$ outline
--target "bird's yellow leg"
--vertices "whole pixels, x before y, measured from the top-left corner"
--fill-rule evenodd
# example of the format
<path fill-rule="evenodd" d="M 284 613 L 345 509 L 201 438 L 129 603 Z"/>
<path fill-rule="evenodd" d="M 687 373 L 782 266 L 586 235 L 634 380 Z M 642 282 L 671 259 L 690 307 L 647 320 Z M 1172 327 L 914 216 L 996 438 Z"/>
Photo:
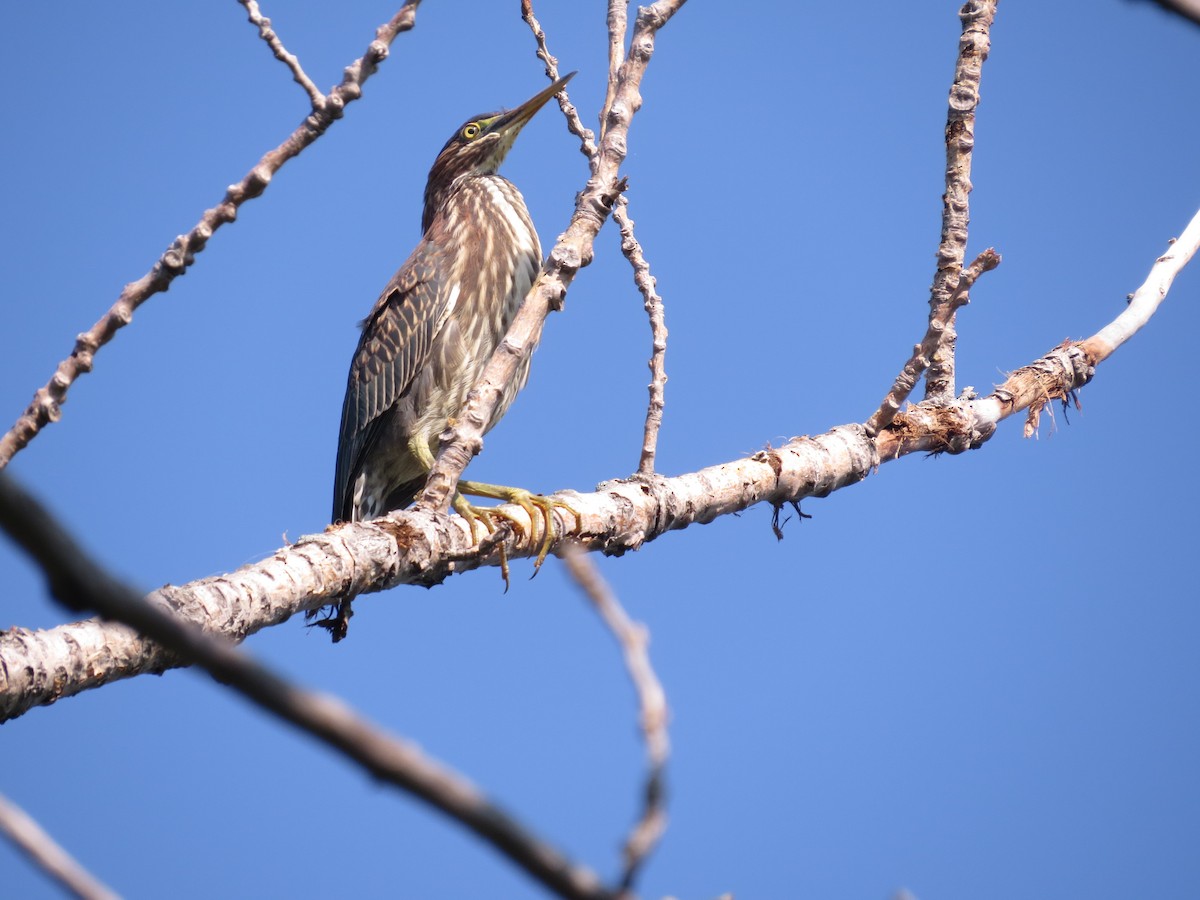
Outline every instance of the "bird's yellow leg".
<path fill-rule="evenodd" d="M 477 531 L 478 523 L 482 523 L 488 535 L 494 534 L 496 529 L 491 510 L 470 504 L 463 496 L 462 485 L 453 497 L 452 505 L 456 512 L 469 523 L 472 543 L 479 544 L 479 537 Z M 409 441 L 408 445 L 410 453 L 424 468 L 427 472 L 433 468 L 435 461 L 434 453 L 428 442 L 415 435 Z M 501 572 L 506 592 L 510 583 L 507 549 L 504 542 L 499 542 L 498 549 Z M 513 522 L 514 527 L 521 531 L 518 523 Z"/>
<path fill-rule="evenodd" d="M 520 506 L 528 515 L 531 527 L 529 544 L 532 548 L 537 529 L 537 522 L 540 512 L 543 528 L 543 537 L 534 568 L 535 574 L 543 563 L 556 536 L 553 512 L 556 508 L 565 510 L 575 517 L 577 531 L 582 529 L 582 518 L 578 511 L 565 502 L 531 492 L 523 489 L 464 480 L 459 482 L 458 489 L 461 493 L 498 500 Z M 464 500 L 463 505 L 469 507 L 473 513 L 482 516 L 500 516 L 510 521 L 520 531 L 524 530 L 513 517 L 495 508 L 482 508 L 473 506 Z"/>

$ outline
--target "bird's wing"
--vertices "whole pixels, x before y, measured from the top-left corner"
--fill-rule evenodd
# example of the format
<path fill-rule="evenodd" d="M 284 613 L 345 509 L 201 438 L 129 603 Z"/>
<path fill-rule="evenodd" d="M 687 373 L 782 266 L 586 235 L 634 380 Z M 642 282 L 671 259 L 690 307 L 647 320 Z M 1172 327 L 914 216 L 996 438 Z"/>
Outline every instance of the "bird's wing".
<path fill-rule="evenodd" d="M 447 309 L 446 292 L 438 281 L 436 252 L 428 242 L 422 241 L 384 289 L 369 315 L 362 323 L 362 332 L 351 364 L 343 407 L 336 464 L 333 517 L 335 521 L 350 519 L 350 494 L 363 456 L 374 440 L 381 415 L 394 404 L 428 360 L 433 339 L 444 319 Z"/>

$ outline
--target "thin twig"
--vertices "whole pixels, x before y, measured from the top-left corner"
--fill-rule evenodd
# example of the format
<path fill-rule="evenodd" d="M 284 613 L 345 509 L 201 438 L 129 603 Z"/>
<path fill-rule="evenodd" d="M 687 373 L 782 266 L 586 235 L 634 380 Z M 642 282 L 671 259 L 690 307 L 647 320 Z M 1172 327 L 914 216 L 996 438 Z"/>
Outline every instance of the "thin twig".
<path fill-rule="evenodd" d="M 268 45 L 276 58 L 282 62 L 291 70 L 294 79 L 305 91 L 309 97 L 314 112 L 320 111 L 324 106 L 326 98 L 304 71 L 298 58 L 287 51 L 281 40 L 273 29 L 270 19 L 262 15 L 256 0 L 237 0 L 247 9 L 248 19 L 258 29 L 260 36 Z"/>
<path fill-rule="evenodd" d="M 482 437 L 501 396 L 523 360 L 537 344 L 548 313 L 561 308 L 568 288 L 578 271 L 593 260 L 595 239 L 622 188 L 618 171 L 627 153 L 627 136 L 632 117 L 641 104 L 640 84 L 654 49 L 655 35 L 682 6 L 685 0 L 662 0 L 639 9 L 631 42 L 631 56 L 623 63 L 608 129 L 600 145 L 592 176 L 578 196 L 573 216 L 510 325 L 507 334 L 493 354 L 455 423 L 442 434 L 440 451 L 417 506 L 426 510 L 446 510 L 462 472 L 482 447 Z"/>
<path fill-rule="evenodd" d="M 88 871 L 64 849 L 26 812 L 6 797 L 0 795 L 0 831 L 35 864 L 64 888 L 83 900 L 117 900 L 118 895 Z"/>
<path fill-rule="evenodd" d="M 620 68 L 624 61 L 625 43 L 627 28 L 628 0 L 609 0 L 608 6 L 607 23 L 609 38 L 609 67 L 605 100 L 599 114 L 602 139 L 607 130 L 607 121 L 616 93 Z"/>
<path fill-rule="evenodd" d="M 639 475 L 653 474 L 658 436 L 663 417 L 665 384 L 667 380 L 665 369 L 665 355 L 668 332 L 665 323 L 665 309 L 662 298 L 656 293 L 656 280 L 651 274 L 649 265 L 634 234 L 634 221 L 628 216 L 626 195 L 621 195 L 614 206 L 613 217 L 620 230 L 622 251 L 633 268 L 635 283 L 642 294 L 652 333 L 652 353 L 648 366 L 652 374 L 652 379 L 648 386 L 649 399 L 644 428 L 644 434 L 638 469 Z"/>
<path fill-rule="evenodd" d="M 567 121 L 569 131 L 581 140 L 581 152 L 588 158 L 590 167 L 594 174 L 598 152 L 594 133 L 584 126 L 575 106 L 571 102 L 565 89 L 557 95 L 560 107 Z M 538 47 L 537 56 L 544 62 L 546 76 L 553 82 L 559 80 L 558 60 L 548 49 L 545 33 L 535 15 L 532 6 L 532 0 L 521 0 L 522 18 L 531 29 Z"/>
<path fill-rule="evenodd" d="M 1144 282 L 1134 293 L 1129 295 L 1127 308 L 1109 324 L 1097 333 L 1080 344 L 1094 365 L 1106 359 L 1120 346 L 1128 340 L 1148 322 L 1165 298 L 1176 276 L 1200 249 L 1200 211 L 1198 211 L 1178 238 L 1172 239 L 1166 252 L 1157 258 Z"/>
<path fill-rule="evenodd" d="M 926 334 L 920 343 L 914 346 L 913 354 L 905 364 L 895 380 L 892 389 L 866 424 L 871 433 L 876 433 L 889 424 L 913 390 L 921 374 L 929 365 L 929 361 L 939 344 L 947 322 L 957 309 L 969 303 L 969 290 L 983 272 L 996 268 L 1001 261 L 1000 255 L 991 247 L 982 253 L 962 272 L 949 302 L 932 311 Z"/>
<path fill-rule="evenodd" d="M 989 52 L 991 28 L 998 0 L 969 0 L 960 11 L 962 27 L 954 79 L 949 96 L 949 111 L 945 133 L 946 151 L 946 191 L 944 195 L 941 238 L 937 256 L 938 267 L 931 289 L 930 327 L 940 329 L 940 340 L 931 358 L 926 376 L 925 400 L 950 402 L 955 396 L 955 314 L 944 309 L 952 303 L 964 264 L 968 235 L 970 182 L 976 106 L 979 101 L 979 88 L 982 66 Z"/>
<path fill-rule="evenodd" d="M 18 453 L 48 424 L 58 420 L 69 389 L 79 376 L 92 370 L 95 354 L 131 321 L 134 312 L 153 295 L 167 290 L 175 278 L 185 273 L 219 227 L 234 221 L 242 204 L 262 194 L 282 165 L 309 146 L 343 115 L 345 105 L 361 97 L 363 85 L 387 56 L 394 37 L 413 28 L 419 0 L 408 0 L 394 17 L 376 30 L 376 36 L 362 57 L 346 68 L 343 80 L 285 141 L 264 155 L 240 182 L 228 188 L 222 202 L 205 212 L 189 234 L 178 236 L 148 272 L 136 281 L 127 284 L 110 310 L 86 332 L 78 335 L 72 354 L 61 362 L 48 383 L 37 390 L 29 407 L 0 440 L 0 470 Z"/>
<path fill-rule="evenodd" d="M 622 235 L 622 250 L 634 269 L 635 282 L 643 296 L 652 332 L 652 355 L 649 365 L 653 378 L 648 387 L 650 395 L 638 472 L 645 475 L 653 472 L 658 433 L 661 427 L 666 377 L 664 360 L 667 334 L 662 300 L 655 291 L 655 281 L 633 232 L 634 223 L 628 216 L 626 198 L 621 194 L 614 205 L 613 214 Z M 610 0 L 608 11 L 609 49 L 609 68 L 607 93 L 600 115 L 603 136 L 614 99 L 624 57 L 627 17 L 625 0 Z M 558 79 L 557 59 L 549 52 L 545 33 L 534 14 L 531 0 L 522 0 L 522 16 L 533 32 L 538 48 L 537 55 L 545 63 L 547 76 L 553 81 Z M 564 92 L 560 100 L 570 131 L 581 138 L 583 153 L 588 157 L 595 175 L 598 156 L 593 133 L 584 128 L 574 106 L 569 103 Z"/>
<path fill-rule="evenodd" d="M 582 589 L 622 649 L 626 668 L 639 700 L 641 729 L 645 739 L 648 765 L 642 813 L 624 846 L 624 864 L 620 885 L 621 892 L 629 892 L 640 868 L 661 838 L 667 827 L 664 777 L 670 749 L 667 725 L 669 714 L 664 690 L 651 664 L 648 651 L 649 633 L 643 624 L 631 620 L 590 557 L 576 543 L 565 546 L 562 557 L 569 572 Z"/>
<path fill-rule="evenodd" d="M 416 746 L 381 729 L 332 696 L 302 690 L 223 640 L 206 633 L 150 603 L 87 556 L 65 529 L 8 474 L 0 471 L 0 525 L 40 566 L 56 599 L 73 609 L 88 608 L 108 619 L 128 625 L 169 650 L 183 662 L 198 665 L 219 682 L 352 759 L 373 776 L 409 792 L 468 828 L 553 892 L 567 898 L 609 898 L 613 896 L 592 872 L 574 863 L 499 808 L 464 777 L 424 755 Z"/>

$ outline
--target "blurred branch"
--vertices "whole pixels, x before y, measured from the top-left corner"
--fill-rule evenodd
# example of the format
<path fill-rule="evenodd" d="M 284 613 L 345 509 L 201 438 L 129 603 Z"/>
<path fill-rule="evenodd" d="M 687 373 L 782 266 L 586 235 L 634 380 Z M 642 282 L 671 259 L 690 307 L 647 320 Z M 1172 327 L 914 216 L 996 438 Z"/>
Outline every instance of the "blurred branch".
<path fill-rule="evenodd" d="M 92 370 L 95 353 L 131 321 L 134 312 L 150 297 L 169 288 L 174 279 L 185 273 L 219 228 L 235 220 L 240 206 L 264 192 L 276 171 L 320 137 L 344 112 L 345 105 L 361 97 L 362 86 L 388 55 L 390 44 L 399 34 L 413 28 L 418 0 L 408 0 L 392 19 L 377 29 L 376 36 L 362 57 L 346 68 L 344 78 L 285 141 L 264 155 L 240 182 L 228 188 L 222 202 L 205 212 L 189 234 L 178 236 L 146 275 L 126 285 L 114 305 L 92 328 L 78 336 L 72 354 L 60 363 L 50 381 L 36 392 L 30 405 L 0 441 L 0 470 L 16 455 L 48 424 L 58 420 L 69 389 L 79 376 Z"/>
<path fill-rule="evenodd" d="M 119 896 L 92 875 L 65 850 L 27 813 L 6 797 L 0 795 L 0 831 L 36 865 L 68 891 L 83 900 L 115 900 Z"/>
<path fill-rule="evenodd" d="M 1015 371 L 987 397 L 912 406 L 872 437 L 864 425 L 842 425 L 816 437 L 801 437 L 747 457 L 675 477 L 649 476 L 606 482 L 593 494 L 562 493 L 582 518 L 579 540 L 586 549 L 619 555 L 667 533 L 766 503 L 776 505 L 827 494 L 864 479 L 881 464 L 911 453 L 954 452 L 978 448 L 990 438 L 1000 421 L 1030 409 L 1026 427 L 1036 426 L 1036 412 L 1053 399 L 1064 400 L 1093 378 L 1095 367 L 1135 333 L 1161 303 L 1177 274 L 1200 247 L 1200 213 L 1155 263 L 1147 280 L 1115 321 L 1086 341 L 1064 343 L 1033 363 Z M 411 508 L 368 523 L 345 524 L 303 538 L 261 561 L 227 574 L 153 592 L 149 599 L 185 619 L 236 640 L 307 609 L 316 609 L 337 599 L 409 584 L 432 585 L 463 571 L 500 563 L 497 545 L 480 554 L 462 517 Z M 31 709 L 112 681 L 181 665 L 177 657 L 121 626 L 92 620 L 41 631 L 13 628 L 0 633 L 0 721 L 16 717 Z M 540 517 L 533 523 L 519 506 L 503 508 L 530 538 L 502 537 L 512 558 L 533 556 L 539 543 Z M 560 550 L 566 540 L 559 537 L 552 546 Z"/>
<path fill-rule="evenodd" d="M 322 110 L 325 104 L 325 97 L 304 71 L 297 57 L 286 50 L 281 40 L 271 26 L 271 20 L 262 15 L 256 0 L 238 0 L 246 9 L 249 21 L 258 29 L 260 36 L 270 47 L 275 57 L 286 65 L 292 72 L 294 80 L 304 89 L 310 100 L 314 113 Z"/>
<path fill-rule="evenodd" d="M 667 827 L 664 777 L 670 749 L 667 725 L 669 714 L 664 690 L 651 664 L 648 651 L 649 635 L 645 626 L 631 620 L 591 559 L 576 544 L 567 544 L 562 554 L 567 569 L 592 603 L 622 649 L 626 667 L 640 703 L 640 725 L 645 739 L 648 761 L 648 773 L 645 786 L 643 812 L 625 844 L 624 853 L 625 860 L 620 886 L 622 893 L 631 890 L 638 871 L 660 840 Z"/>
<path fill-rule="evenodd" d="M 1200 0 L 1148 0 L 1165 10 L 1200 25 Z"/>
<path fill-rule="evenodd" d="M 962 306 L 969 302 L 965 294 L 958 291 L 968 241 L 970 180 L 974 134 L 975 111 L 979 101 L 979 86 L 983 65 L 990 48 L 990 31 L 998 0 L 968 0 L 959 13 L 963 25 L 954 79 L 949 96 L 949 111 L 945 133 L 946 153 L 946 191 L 944 195 L 941 239 L 937 255 L 938 267 L 931 289 L 930 328 L 941 332 L 928 365 L 925 399 L 947 402 L 954 399 L 956 330 L 953 306 L 956 293 Z M 886 413 L 876 425 L 886 424 Z"/>
<path fill-rule="evenodd" d="M 553 892 L 566 898 L 607 898 L 612 896 L 593 873 L 576 865 L 492 803 L 464 777 L 425 756 L 416 746 L 387 732 L 362 717 L 334 697 L 301 689 L 233 647 L 228 641 L 214 637 L 150 603 L 87 556 L 60 524 L 7 473 L 0 472 L 0 524 L 43 570 L 53 596 L 72 609 L 91 608 L 106 618 L 126 624 L 173 653 L 184 664 L 196 664 L 221 683 L 361 765 L 372 776 L 409 792 L 468 828 Z"/>
<path fill-rule="evenodd" d="M 604 138 L 600 144 L 591 176 L 579 196 L 569 225 L 550 254 L 548 261 L 525 299 L 454 425 L 446 430 L 436 462 L 418 504 L 421 509 L 446 510 L 463 470 L 482 447 L 482 436 L 501 395 L 523 359 L 538 342 L 547 314 L 561 307 L 567 290 L 579 269 L 591 263 L 594 253 L 594 241 L 620 192 L 619 169 L 627 153 L 627 137 L 633 114 L 641 106 L 640 83 L 653 53 L 656 34 L 683 5 L 684 0 L 658 0 L 652 5 L 639 8 L 631 41 L 631 53 L 621 66 L 616 94 Z"/>

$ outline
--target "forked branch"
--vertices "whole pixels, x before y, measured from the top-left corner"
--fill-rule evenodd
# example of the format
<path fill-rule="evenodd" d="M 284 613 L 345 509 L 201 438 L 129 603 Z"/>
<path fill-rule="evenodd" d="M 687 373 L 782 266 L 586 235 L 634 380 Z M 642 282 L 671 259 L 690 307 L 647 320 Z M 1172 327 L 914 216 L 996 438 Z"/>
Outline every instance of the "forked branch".
<path fill-rule="evenodd" d="M 949 96 L 949 110 L 945 135 L 946 151 L 946 191 L 944 195 L 941 238 L 937 256 L 938 266 L 931 289 L 929 328 L 940 334 L 926 374 L 925 400 L 946 402 L 954 399 L 955 391 L 956 318 L 952 308 L 957 294 L 965 304 L 967 298 L 958 289 L 965 260 L 969 221 L 969 195 L 972 189 L 970 177 L 974 139 L 975 111 L 979 101 L 979 86 L 983 65 L 990 49 L 990 32 L 998 0 L 968 0 L 959 13 L 963 25 L 954 79 Z"/>
<path fill-rule="evenodd" d="M 318 112 L 324 107 L 326 98 L 304 71 L 298 58 L 286 50 L 281 40 L 272 27 L 270 18 L 263 16 L 256 0 L 237 0 L 246 8 L 248 19 L 258 30 L 261 38 L 267 43 L 275 57 L 286 65 L 292 73 L 294 79 L 305 91 L 309 98 L 313 111 Z"/>

